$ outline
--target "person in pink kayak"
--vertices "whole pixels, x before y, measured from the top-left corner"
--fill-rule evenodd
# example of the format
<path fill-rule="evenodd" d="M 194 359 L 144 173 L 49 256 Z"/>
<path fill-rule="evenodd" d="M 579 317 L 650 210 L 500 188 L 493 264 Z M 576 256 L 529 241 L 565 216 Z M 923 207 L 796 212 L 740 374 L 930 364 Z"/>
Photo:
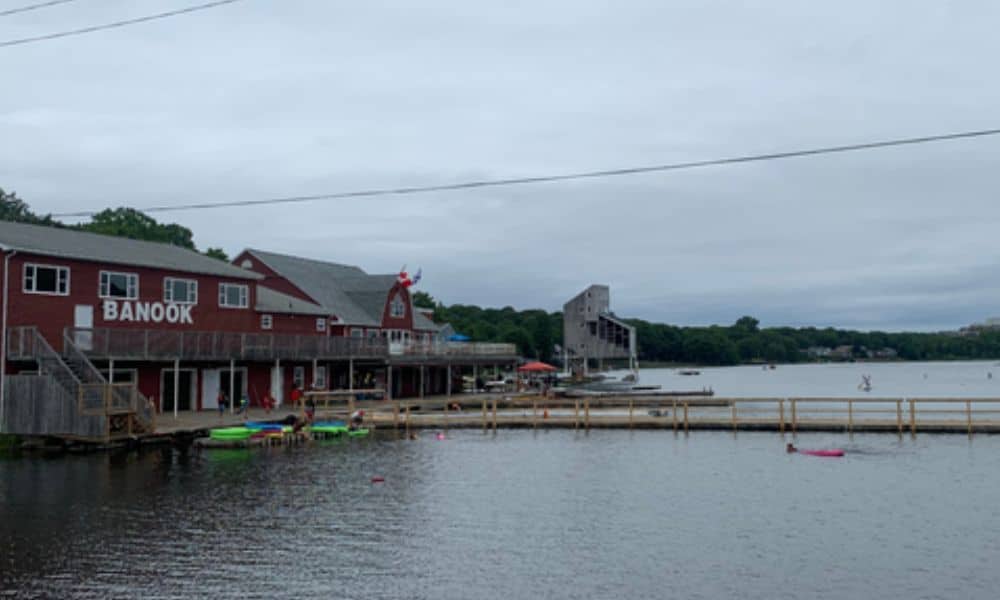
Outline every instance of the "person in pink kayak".
<path fill-rule="evenodd" d="M 789 453 L 794 453 L 798 451 L 798 449 L 791 443 L 787 443 L 786 448 L 786 452 Z"/>

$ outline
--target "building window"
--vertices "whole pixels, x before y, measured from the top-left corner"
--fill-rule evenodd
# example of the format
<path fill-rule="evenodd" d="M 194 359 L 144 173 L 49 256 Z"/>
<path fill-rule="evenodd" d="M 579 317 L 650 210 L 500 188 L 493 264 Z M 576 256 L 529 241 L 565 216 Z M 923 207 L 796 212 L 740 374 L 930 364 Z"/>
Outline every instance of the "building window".
<path fill-rule="evenodd" d="M 267 330 L 271 330 L 273 325 L 273 320 L 272 315 L 268 314 L 263 314 L 265 315 L 261 315 L 261 319 L 260 323 L 261 329 Z"/>
<path fill-rule="evenodd" d="M 397 295 L 392 299 L 390 309 L 390 313 L 391 317 L 396 318 L 401 318 L 405 317 L 406 311 L 405 304 L 401 298 Z"/>
<path fill-rule="evenodd" d="M 69 268 L 35 264 L 24 264 L 23 292 L 27 293 L 38 294 L 69 295 Z"/>
<path fill-rule="evenodd" d="M 248 308 L 248 286 L 240 284 L 219 283 L 219 306 L 231 308 Z"/>
<path fill-rule="evenodd" d="M 379 336 L 379 331 L 376 329 L 371 329 L 367 330 L 367 336 L 368 340 L 377 340 Z"/>
<path fill-rule="evenodd" d="M 351 337 L 357 339 L 362 338 L 363 336 L 363 330 L 359 328 L 352 328 L 350 332 Z"/>
<path fill-rule="evenodd" d="M 305 375 L 305 368 L 302 366 L 295 366 L 293 369 L 293 385 L 300 389 L 304 389 Z"/>
<path fill-rule="evenodd" d="M 321 317 L 316 319 L 316 331 L 321 332 L 325 332 L 327 328 L 326 327 L 326 319 Z"/>
<path fill-rule="evenodd" d="M 164 280 L 164 303 L 197 304 L 197 297 L 198 283 L 196 280 L 167 277 Z"/>
<path fill-rule="evenodd" d="M 317 389 L 325 389 L 327 385 L 326 380 L 326 366 L 317 366 L 315 370 L 314 375 L 313 387 Z"/>
<path fill-rule="evenodd" d="M 138 299 L 138 288 L 139 282 L 137 274 L 133 273 L 101 271 L 100 274 L 99 296 L 103 298 Z"/>

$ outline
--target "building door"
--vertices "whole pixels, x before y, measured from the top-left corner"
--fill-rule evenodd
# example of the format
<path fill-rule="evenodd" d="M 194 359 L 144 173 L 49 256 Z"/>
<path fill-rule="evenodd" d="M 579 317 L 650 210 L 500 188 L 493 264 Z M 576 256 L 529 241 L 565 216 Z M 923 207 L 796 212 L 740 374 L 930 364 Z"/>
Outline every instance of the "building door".
<path fill-rule="evenodd" d="M 272 367 L 271 372 L 271 395 L 275 401 L 275 406 L 280 406 L 283 401 L 283 369 L 280 367 Z"/>
<path fill-rule="evenodd" d="M 76 305 L 74 309 L 74 326 L 77 330 L 74 334 L 74 343 L 82 350 L 87 351 L 92 350 L 92 331 L 79 331 L 79 329 L 85 329 L 89 330 L 93 328 L 93 305 Z"/>
<path fill-rule="evenodd" d="M 218 409 L 218 395 L 220 387 L 220 369 L 206 369 L 202 371 L 203 386 L 202 384 L 202 403 L 201 405 L 203 409 Z"/>
<path fill-rule="evenodd" d="M 192 369 L 181 369 L 179 376 L 178 399 L 177 410 L 192 410 L 195 404 L 195 378 L 196 371 Z M 174 412 L 174 369 L 162 369 L 161 374 L 161 404 L 163 412 Z"/>
<path fill-rule="evenodd" d="M 230 405 L 238 409 L 243 395 L 246 391 L 246 377 L 247 373 L 246 368 L 237 368 L 234 372 L 227 368 L 219 369 L 219 383 L 218 387 L 224 391 L 229 401 L 236 403 Z M 236 375 L 232 383 L 232 389 L 230 386 L 233 375 Z M 231 388 L 234 393 L 230 393 Z M 217 388 L 216 393 L 219 393 Z"/>

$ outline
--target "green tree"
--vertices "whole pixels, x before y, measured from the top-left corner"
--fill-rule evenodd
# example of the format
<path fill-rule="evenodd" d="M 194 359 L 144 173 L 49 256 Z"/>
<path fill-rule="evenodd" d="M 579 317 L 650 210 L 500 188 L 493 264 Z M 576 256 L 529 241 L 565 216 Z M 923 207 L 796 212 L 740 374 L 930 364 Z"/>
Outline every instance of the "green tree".
<path fill-rule="evenodd" d="M 61 225 L 52 219 L 51 215 L 40 216 L 31 211 L 29 205 L 17 196 L 15 192 L 7 192 L 0 188 L 0 220 L 45 225 Z"/>
<path fill-rule="evenodd" d="M 759 320 L 750 316 L 743 316 L 735 322 L 733 328 L 739 332 L 746 335 L 754 334 L 758 332 Z"/>
<path fill-rule="evenodd" d="M 79 228 L 90 232 L 142 240 L 167 243 L 194 250 L 195 246 L 191 230 L 176 223 L 162 224 L 151 217 L 135 209 L 123 207 L 115 209 L 107 209 L 94 215 L 89 223 L 81 224 Z"/>
<path fill-rule="evenodd" d="M 224 262 L 229 262 L 229 257 L 223 249 L 214 247 L 210 247 L 205 250 L 204 255 L 213 258 L 220 260 Z"/>
<path fill-rule="evenodd" d="M 437 304 L 433 297 L 428 293 L 424 291 L 415 291 L 411 296 L 414 307 L 429 309 L 435 309 Z"/>

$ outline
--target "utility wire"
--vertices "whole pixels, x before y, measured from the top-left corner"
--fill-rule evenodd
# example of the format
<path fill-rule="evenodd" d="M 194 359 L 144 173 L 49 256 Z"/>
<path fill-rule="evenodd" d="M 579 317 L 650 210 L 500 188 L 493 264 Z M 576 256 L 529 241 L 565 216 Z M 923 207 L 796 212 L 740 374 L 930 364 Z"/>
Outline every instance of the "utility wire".
<path fill-rule="evenodd" d="M 26 6 L 10 9 L 0 11 L 0 17 L 29 11 L 44 8 L 51 6 L 72 2 L 77 0 L 50 0 L 48 1 Z"/>
<path fill-rule="evenodd" d="M 215 1 L 166 12 L 115 22 L 78 29 L 0 42 L 0 47 L 5 47 L 19 45 L 94 32 L 109 29 L 122 27 L 207 9 L 237 2 L 242 0 L 217 0 Z"/>
<path fill-rule="evenodd" d="M 449 184 L 375 189 L 267 199 L 154 206 L 137 209 L 145 213 L 295 203 L 323 200 L 395 195 L 402 195 L 492 187 L 534 184 L 574 180 L 592 179 L 755 162 L 901 146 L 998 135 L 1000 129 L 982 130 L 827 147 L 687 162 L 552 175 L 469 181 Z M 55 217 L 88 217 L 100 211 L 78 211 L 51 215 Z"/>

